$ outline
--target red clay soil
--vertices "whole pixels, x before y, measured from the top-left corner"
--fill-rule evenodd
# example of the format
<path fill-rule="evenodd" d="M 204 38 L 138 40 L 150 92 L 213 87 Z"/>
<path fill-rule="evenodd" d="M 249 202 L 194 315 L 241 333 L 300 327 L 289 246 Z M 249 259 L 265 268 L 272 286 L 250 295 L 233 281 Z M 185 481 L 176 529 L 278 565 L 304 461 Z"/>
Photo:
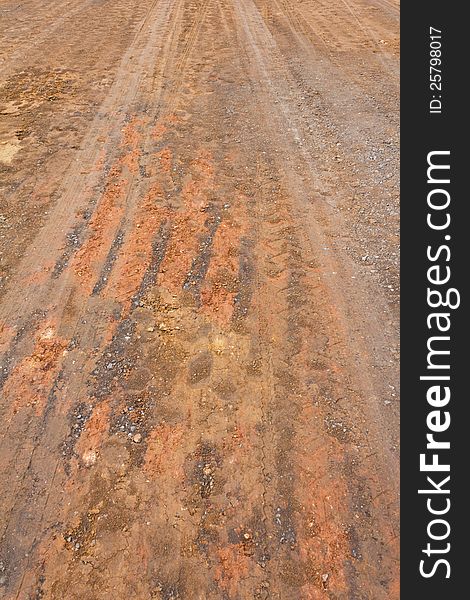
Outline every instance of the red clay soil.
<path fill-rule="evenodd" d="M 39 0 L 0 0 L 0 372 L 1 402 L 0 596 L 9 600 L 75 600 L 398 599 L 398 442 L 397 335 L 398 215 L 398 5 L 392 0 Z"/>

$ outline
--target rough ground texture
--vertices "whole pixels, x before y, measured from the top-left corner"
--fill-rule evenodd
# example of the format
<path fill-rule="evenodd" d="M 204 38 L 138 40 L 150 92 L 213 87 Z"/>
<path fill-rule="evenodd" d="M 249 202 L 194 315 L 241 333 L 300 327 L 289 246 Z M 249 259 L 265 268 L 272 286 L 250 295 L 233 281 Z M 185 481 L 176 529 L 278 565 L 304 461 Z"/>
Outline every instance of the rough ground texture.
<path fill-rule="evenodd" d="M 392 0 L 0 0 L 0 215 L 0 356 L 1 360 L 0 597 L 8 599 L 113 600 L 398 599 L 397 214 L 398 7 Z"/>

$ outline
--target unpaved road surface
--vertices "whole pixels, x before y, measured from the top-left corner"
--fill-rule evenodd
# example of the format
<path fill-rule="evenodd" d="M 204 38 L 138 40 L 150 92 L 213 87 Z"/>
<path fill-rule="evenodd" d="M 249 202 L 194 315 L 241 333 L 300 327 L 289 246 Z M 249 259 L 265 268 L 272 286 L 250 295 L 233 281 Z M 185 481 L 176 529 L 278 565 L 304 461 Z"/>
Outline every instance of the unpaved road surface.
<path fill-rule="evenodd" d="M 398 491 L 397 288 L 398 6 L 393 0 L 0 0 L 0 252 L 1 462 L 0 597 L 10 599 L 104 600 L 129 599 L 351 599 L 398 599 Z"/>

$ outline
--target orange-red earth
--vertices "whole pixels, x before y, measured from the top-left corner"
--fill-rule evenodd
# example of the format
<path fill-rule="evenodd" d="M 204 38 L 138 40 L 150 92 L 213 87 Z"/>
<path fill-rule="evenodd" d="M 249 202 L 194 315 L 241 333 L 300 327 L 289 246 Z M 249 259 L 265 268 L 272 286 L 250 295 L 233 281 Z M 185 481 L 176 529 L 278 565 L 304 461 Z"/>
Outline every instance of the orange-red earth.
<path fill-rule="evenodd" d="M 398 115 L 399 15 L 396 0 L 23 0 L 0 0 L 0 454 L 0 596 L 7 599 L 102 600 L 246 600 L 398 600 Z"/>

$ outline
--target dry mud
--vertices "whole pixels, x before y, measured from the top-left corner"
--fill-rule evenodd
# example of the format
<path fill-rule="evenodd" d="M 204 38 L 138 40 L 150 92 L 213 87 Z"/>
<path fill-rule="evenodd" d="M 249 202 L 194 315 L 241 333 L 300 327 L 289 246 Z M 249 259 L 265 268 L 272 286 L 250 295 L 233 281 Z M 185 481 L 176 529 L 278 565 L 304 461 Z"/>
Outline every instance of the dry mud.
<path fill-rule="evenodd" d="M 0 0 L 0 312 L 1 462 L 0 595 L 7 599 L 105 600 L 126 599 L 398 600 L 398 392 L 397 388 L 398 200 L 398 5 L 392 0 L 68 0 Z"/>

